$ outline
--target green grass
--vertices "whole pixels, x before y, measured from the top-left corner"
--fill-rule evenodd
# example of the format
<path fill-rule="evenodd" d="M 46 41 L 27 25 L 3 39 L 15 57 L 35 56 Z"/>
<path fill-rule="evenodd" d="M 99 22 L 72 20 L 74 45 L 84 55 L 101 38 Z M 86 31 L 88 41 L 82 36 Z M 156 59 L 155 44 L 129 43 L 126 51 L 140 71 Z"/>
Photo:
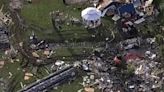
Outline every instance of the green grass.
<path fill-rule="evenodd" d="M 67 22 L 69 18 L 73 17 L 81 19 L 81 17 L 80 15 L 82 10 L 76 8 L 80 8 L 84 9 L 86 7 L 85 5 L 71 6 L 67 6 L 63 4 L 62 0 L 33 0 L 33 3 L 31 4 L 25 4 L 23 9 L 21 13 L 26 22 L 30 24 L 34 24 L 44 29 L 45 30 L 39 31 L 34 30 L 34 31 L 39 38 L 53 41 L 54 42 L 58 42 L 62 39 L 56 31 L 54 30 L 53 29 L 51 21 L 51 18 L 49 14 L 50 12 L 59 10 L 60 11 L 64 13 L 64 16 L 68 15 L 68 17 L 66 20 Z M 72 39 L 77 39 L 87 40 L 87 38 L 91 37 L 91 34 L 83 27 L 85 26 L 66 25 L 66 23 L 65 22 L 62 26 L 62 30 L 60 30 L 60 33 L 65 40 L 69 40 L 72 41 Z M 105 22 L 106 26 L 111 27 L 113 26 L 111 22 L 112 21 L 106 21 L 106 19 L 102 20 Z M 30 29 L 24 33 L 27 37 L 28 36 L 30 35 L 32 30 Z M 75 33 L 79 35 L 76 36 L 74 35 Z"/>
<path fill-rule="evenodd" d="M 86 49 L 86 48 L 61 48 L 61 49 L 57 49 L 55 54 L 56 54 L 56 56 L 72 56 L 72 53 L 76 53 L 76 55 L 81 55 L 83 52 L 84 49 L 85 51 L 92 51 L 92 49 L 91 48 L 88 48 Z M 73 52 L 71 53 L 71 52 Z"/>
<path fill-rule="evenodd" d="M 19 63 L 19 62 L 12 63 L 8 61 L 5 61 L 5 65 L 3 69 L 0 69 L 0 74 L 1 72 L 0 77 L 1 77 L 6 80 L 9 81 L 9 73 L 10 71 L 13 75 L 12 78 L 16 76 L 17 76 L 16 79 L 16 81 L 20 81 L 18 83 L 22 81 L 23 81 L 23 74 L 22 69 L 18 70 L 16 69 L 19 68 L 20 68 Z M 15 92 L 17 89 L 20 89 L 20 84 L 17 84 L 15 88 Z"/>
<path fill-rule="evenodd" d="M 26 22 L 30 24 L 34 24 L 46 30 L 38 31 L 34 30 L 35 34 L 39 37 L 38 38 L 47 40 L 51 42 L 59 42 L 62 40 L 67 40 L 70 42 L 75 42 L 78 40 L 83 41 L 87 41 L 91 36 L 91 34 L 83 27 L 85 26 L 66 25 L 66 23 L 65 22 L 62 26 L 62 30 L 60 30 L 60 34 L 59 34 L 54 30 L 53 29 L 51 21 L 51 18 L 49 14 L 51 11 L 55 11 L 59 10 L 63 12 L 65 16 L 66 15 L 68 15 L 70 17 L 74 16 L 73 17 L 81 19 L 80 18 L 81 10 L 76 9 L 80 7 L 86 8 L 84 7 L 86 6 L 65 6 L 62 1 L 63 0 L 33 0 L 33 3 L 31 4 L 25 4 L 23 9 L 21 13 Z M 57 52 L 57 56 L 72 56 L 69 50 L 67 49 L 60 49 L 55 52 Z M 23 38 L 26 37 L 26 38 L 31 34 L 32 30 L 30 28 L 28 31 L 22 32 L 22 36 L 25 35 Z M 81 50 L 79 48 L 78 50 L 75 48 L 71 48 L 74 54 L 80 54 Z M 102 20 L 105 22 L 106 26 L 113 26 L 111 22 L 111 21 Z M 105 31 L 103 30 L 102 30 L 100 31 Z M 74 34 L 76 33 L 77 35 Z M 108 33 L 110 33 L 109 31 Z"/>
<path fill-rule="evenodd" d="M 82 82 L 82 78 L 77 78 L 75 81 L 71 82 L 70 86 L 69 84 L 60 85 L 62 86 L 58 87 L 58 89 L 53 91 L 54 92 L 62 92 L 60 91 L 67 92 L 76 92 L 80 89 L 83 88 L 82 85 L 78 84 Z"/>
<path fill-rule="evenodd" d="M 60 37 L 53 29 L 51 21 L 51 18 L 49 14 L 50 12 L 59 10 L 63 12 L 66 16 L 68 14 L 69 17 L 73 17 L 81 19 L 80 18 L 81 10 L 75 9 L 74 8 L 75 6 L 65 6 L 62 2 L 62 0 L 33 0 L 33 3 L 31 4 L 25 4 L 24 7 L 21 12 L 22 17 L 23 17 L 28 24 L 34 24 L 44 29 L 45 30 L 39 31 L 34 30 L 34 31 L 36 34 L 40 39 L 44 39 L 53 40 L 54 42 L 58 42 L 60 40 L 64 38 L 64 39 L 69 40 L 76 38 L 76 39 L 80 39 L 87 38 L 91 36 L 86 30 L 84 27 L 80 26 L 76 26 L 70 25 L 71 26 L 63 25 L 63 30 L 60 30 L 60 32 L 63 37 L 63 38 Z M 9 61 L 5 61 L 7 62 L 2 70 L 1 68 L 0 71 L 0 77 L 2 77 L 7 80 L 9 75 L 8 72 L 10 72 L 14 75 L 12 76 L 17 76 L 16 81 L 18 81 L 18 82 L 14 91 L 12 92 L 15 92 L 20 89 L 21 89 L 20 82 L 24 82 L 22 83 L 28 85 L 31 83 L 35 81 L 36 81 L 37 78 L 33 77 L 31 80 L 27 81 L 25 81 L 23 80 L 24 74 L 20 65 L 20 62 L 10 63 Z M 62 48 L 56 50 L 56 54 L 55 55 L 56 57 L 67 56 L 71 58 L 74 55 L 79 55 L 83 54 L 83 52 L 84 48 L 74 48 L 66 49 Z M 61 92 L 62 89 L 63 91 L 64 92 L 77 92 L 78 88 L 79 89 L 83 87 L 77 84 L 83 80 L 80 78 L 78 78 L 78 79 L 71 83 L 71 85 L 65 84 L 60 87 L 59 88 L 57 91 L 53 91 L 56 92 Z M 16 30 L 18 30 L 20 34 L 20 41 L 26 41 L 33 30 L 30 29 L 26 30 L 28 31 L 23 31 L 16 28 Z M 37 73 L 37 75 L 39 78 L 43 78 L 44 76 L 48 75 L 45 71 L 43 67 L 39 68 L 39 70 L 42 74 Z M 3 4 L 1 3 L 6 4 L 7 0 L 0 0 L 0 5 Z M 87 52 L 92 51 L 92 49 L 88 48 L 90 49 L 85 49 Z M 77 8 L 86 7 L 84 6 L 76 6 L 76 9 Z M 28 68 L 29 73 L 31 69 L 32 68 Z M 77 35 L 76 37 L 74 34 L 75 32 Z M 17 68 L 20 68 L 20 70 L 17 70 Z M 75 41 L 74 39 L 73 43 Z M 17 57 L 20 58 L 22 57 Z"/>
<path fill-rule="evenodd" d="M 31 4 L 26 4 L 22 10 L 22 12 L 21 13 L 23 17 L 28 24 L 34 24 L 44 29 L 43 31 L 34 31 L 38 37 L 42 39 L 53 40 L 55 42 L 57 42 L 61 40 L 61 37 L 53 29 L 51 21 L 51 18 L 49 14 L 50 12 L 60 10 L 62 12 L 64 12 L 64 15 L 68 15 L 70 17 L 75 16 L 73 17 L 80 18 L 80 16 L 81 10 L 74 9 L 74 7 L 72 6 L 65 6 L 62 1 L 63 0 L 33 0 L 35 1 Z M 72 38 L 80 39 L 85 37 L 89 37 L 91 35 L 82 27 L 70 25 L 70 26 L 65 25 L 66 23 L 63 26 L 63 28 L 60 32 L 64 39 L 69 40 L 74 39 Z M 30 29 L 23 34 L 27 36 L 29 36 L 30 35 L 32 30 Z M 78 37 L 75 37 L 74 34 L 75 33 L 79 34 Z"/>
<path fill-rule="evenodd" d="M 50 12 L 59 10 L 65 12 L 63 13 L 68 13 L 72 16 L 80 17 L 80 13 L 81 11 L 76 10 L 72 9 L 75 7 L 65 6 L 62 1 L 63 0 L 32 0 L 35 2 L 31 4 L 26 4 L 23 9 L 22 12 L 23 17 L 25 17 L 25 19 L 32 23 L 36 24 L 44 28 L 50 28 L 52 27 L 50 15 L 49 14 Z"/>
<path fill-rule="evenodd" d="M 31 4 L 25 4 L 23 9 L 21 13 L 23 17 L 28 24 L 34 24 L 46 30 L 38 31 L 34 30 L 34 31 L 36 35 L 39 39 L 44 39 L 49 41 L 50 42 L 59 42 L 63 40 L 67 40 L 71 42 L 75 42 L 77 38 L 78 39 L 84 39 L 84 40 L 92 36 L 89 34 L 83 26 L 79 26 L 71 25 L 67 26 L 65 22 L 63 26 L 62 25 L 62 30 L 60 30 L 60 34 L 59 34 L 54 30 L 53 29 L 51 21 L 51 18 L 49 14 L 50 12 L 59 10 L 63 12 L 65 16 L 66 15 L 68 15 L 70 17 L 74 16 L 73 17 L 81 19 L 80 18 L 81 10 L 75 9 L 75 7 L 73 6 L 65 6 L 62 1 L 63 0 L 33 0 L 33 3 Z M 72 52 L 71 54 L 69 50 L 68 52 L 68 49 L 60 49 L 55 52 L 57 52 L 57 56 L 72 56 Z M 29 29 L 28 30 L 28 31 L 21 32 L 23 37 L 23 38 L 28 39 L 29 36 L 33 30 Z M 81 50 L 79 48 L 78 50 L 73 48 L 70 50 L 72 50 L 74 54 L 81 54 Z M 76 8 L 81 7 L 86 7 L 84 6 L 76 6 Z M 77 35 L 74 34 L 76 33 Z"/>
<path fill-rule="evenodd" d="M 32 0 L 35 2 L 31 4 L 26 4 L 22 10 L 21 14 L 27 22 L 27 23 L 32 24 L 33 24 L 37 25 L 45 30 L 41 32 L 36 32 L 41 38 L 43 37 L 48 39 L 52 39 L 59 38 L 55 31 L 54 32 L 53 28 L 50 15 L 49 13 L 53 11 L 57 11 L 58 10 L 64 13 L 64 16 L 68 15 L 70 17 L 80 18 L 81 10 L 74 9 L 74 6 L 65 6 L 62 1 L 63 0 Z M 69 37 L 73 37 L 73 33 L 77 32 L 81 33 L 85 33 L 85 36 L 87 32 L 86 31 L 84 28 L 75 26 L 68 26 L 64 25 L 62 30 L 60 30 L 62 35 L 66 36 L 69 35 Z"/>

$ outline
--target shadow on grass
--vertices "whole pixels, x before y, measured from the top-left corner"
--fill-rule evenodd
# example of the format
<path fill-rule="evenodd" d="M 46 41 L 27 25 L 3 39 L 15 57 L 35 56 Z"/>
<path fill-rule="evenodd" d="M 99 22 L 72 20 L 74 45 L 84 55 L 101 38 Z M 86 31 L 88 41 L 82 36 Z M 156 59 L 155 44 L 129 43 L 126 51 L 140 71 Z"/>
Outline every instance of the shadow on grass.
<path fill-rule="evenodd" d="M 61 42 L 65 43 L 67 46 L 67 43 L 65 42 L 66 40 L 63 36 L 59 30 L 55 30 L 58 35 L 60 38 Z M 76 56 L 76 55 L 71 48 L 67 48 L 67 49 L 71 54 L 71 56 Z"/>

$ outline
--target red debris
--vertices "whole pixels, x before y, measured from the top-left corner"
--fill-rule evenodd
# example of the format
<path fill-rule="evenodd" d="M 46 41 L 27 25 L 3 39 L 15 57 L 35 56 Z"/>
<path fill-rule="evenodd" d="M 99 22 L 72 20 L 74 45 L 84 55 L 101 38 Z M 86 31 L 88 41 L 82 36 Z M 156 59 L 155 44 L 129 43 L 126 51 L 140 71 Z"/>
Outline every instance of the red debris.
<path fill-rule="evenodd" d="M 124 57 L 126 61 L 132 60 L 141 59 L 143 58 L 142 54 L 134 52 L 129 52 L 124 56 L 126 57 Z"/>
<path fill-rule="evenodd" d="M 120 65 L 121 64 L 121 60 L 119 59 L 118 59 L 117 55 L 114 59 L 114 62 L 116 65 Z"/>

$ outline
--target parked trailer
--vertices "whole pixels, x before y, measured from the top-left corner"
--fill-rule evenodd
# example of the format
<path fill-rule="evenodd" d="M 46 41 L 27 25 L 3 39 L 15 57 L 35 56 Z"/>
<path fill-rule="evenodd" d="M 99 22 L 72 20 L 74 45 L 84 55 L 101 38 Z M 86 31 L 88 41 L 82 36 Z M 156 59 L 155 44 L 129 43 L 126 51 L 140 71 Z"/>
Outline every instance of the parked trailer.
<path fill-rule="evenodd" d="M 53 73 L 37 82 L 34 83 L 26 87 L 19 91 L 20 92 L 43 92 L 43 91 L 53 87 L 58 86 L 58 85 L 63 83 L 64 82 L 68 81 L 75 77 L 77 75 L 77 71 L 76 70 L 73 66 L 70 66 L 66 68 L 58 71 L 54 73 Z"/>

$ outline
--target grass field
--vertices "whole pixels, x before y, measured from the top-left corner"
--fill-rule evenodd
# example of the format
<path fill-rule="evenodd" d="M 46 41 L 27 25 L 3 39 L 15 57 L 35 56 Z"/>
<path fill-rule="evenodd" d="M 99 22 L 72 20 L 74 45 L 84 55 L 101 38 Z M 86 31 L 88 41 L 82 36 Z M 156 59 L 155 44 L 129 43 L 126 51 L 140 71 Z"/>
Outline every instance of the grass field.
<path fill-rule="evenodd" d="M 74 16 L 72 17 L 79 18 L 80 20 L 80 16 L 81 10 L 76 9 L 81 7 L 85 8 L 85 6 L 76 6 L 76 8 L 73 6 L 65 6 L 62 2 L 62 0 L 31 0 L 34 2 L 31 4 L 25 4 L 23 9 L 22 9 L 21 13 L 23 17 L 28 24 L 31 24 L 36 25 L 45 30 L 38 31 L 29 29 L 26 31 L 22 31 L 21 29 L 20 36 L 21 36 L 19 40 L 22 41 L 26 41 L 33 30 L 39 38 L 40 39 L 45 39 L 50 40 L 54 42 L 57 42 L 64 38 L 66 40 L 70 40 L 73 42 L 75 42 L 74 38 L 79 39 L 84 39 L 84 41 L 90 37 L 91 37 L 91 33 L 90 35 L 87 30 L 82 26 L 75 26 L 69 25 L 71 26 L 64 25 L 62 30 L 60 30 L 60 32 L 63 38 L 61 38 L 53 28 L 50 17 L 49 12 L 54 11 L 60 10 L 61 11 L 66 15 L 68 14 L 69 18 L 70 17 Z M 20 82 L 27 85 L 35 81 L 36 81 L 37 78 L 33 77 L 32 79 L 28 81 L 24 81 L 24 73 L 22 67 L 20 66 L 20 62 L 23 61 L 23 62 L 25 61 L 21 60 L 21 57 L 16 57 L 20 59 L 20 61 L 19 62 L 11 63 L 10 60 L 7 60 L 6 59 L 4 68 L 0 69 L 0 78 L 4 78 L 5 80 L 9 80 L 9 72 L 11 72 L 15 78 L 15 83 L 17 83 L 13 91 L 14 92 L 22 88 L 21 87 Z M 84 48 L 71 48 L 69 49 L 57 49 L 56 51 L 56 55 L 54 56 L 67 56 L 72 57 L 72 55 L 81 55 L 83 52 Z M 76 91 L 82 87 L 79 84 L 80 81 L 81 83 L 81 78 L 78 78 L 78 79 L 71 83 L 71 85 L 66 84 L 60 87 L 58 88 L 60 89 L 53 91 L 56 92 L 61 92 L 62 89 L 63 91 L 64 92 L 78 92 Z M 39 72 L 40 70 L 42 74 L 37 73 L 37 75 L 40 79 L 41 78 L 48 75 L 45 71 L 43 67 L 40 67 Z M 5 4 L 3 5 L 8 5 L 7 0 L 0 0 L 0 5 Z M 89 52 L 93 50 L 89 48 L 90 49 L 84 49 Z M 31 72 L 31 68 L 26 69 L 30 72 Z M 75 34 L 76 32 L 76 36 Z M 71 49 L 71 53 L 70 51 Z"/>
<path fill-rule="evenodd" d="M 64 15 L 68 15 L 69 17 L 73 17 L 81 19 L 80 15 L 82 10 L 76 8 L 81 8 L 83 9 L 87 7 L 85 6 L 79 6 L 81 5 L 73 6 L 68 6 L 64 5 L 62 0 L 33 0 L 32 4 L 28 4 L 28 3 L 25 4 L 23 9 L 22 9 L 21 13 L 26 22 L 29 24 L 31 24 L 36 25 L 45 30 L 34 30 L 29 29 L 28 31 L 23 32 L 24 37 L 28 37 L 31 33 L 33 31 L 34 31 L 38 38 L 48 40 L 48 41 L 57 43 L 62 41 L 63 40 L 67 40 L 70 42 L 76 43 L 76 41 L 88 41 L 91 37 L 92 34 L 89 33 L 84 27 L 85 26 L 68 25 L 67 26 L 65 22 L 62 26 L 62 28 L 58 34 L 55 30 L 54 30 L 51 22 L 51 18 L 49 13 L 53 11 L 57 11 L 58 10 L 64 13 Z M 57 50 L 57 56 L 72 56 L 69 51 L 68 49 L 61 49 Z M 82 54 L 82 52 L 83 48 L 79 49 L 78 50 L 74 48 L 70 48 L 76 56 L 78 54 Z M 112 21 L 108 21 L 104 20 L 105 24 L 107 24 L 106 26 L 110 27 L 113 26 L 111 22 Z M 105 32 L 103 33 L 107 36 L 110 36 L 110 30 L 109 32 Z M 102 31 L 104 31 L 104 29 L 99 29 Z M 105 38 L 105 36 L 102 37 Z"/>
<path fill-rule="evenodd" d="M 40 78 L 42 78 L 48 75 L 45 71 L 43 67 L 40 67 L 38 71 L 40 71 L 41 73 L 38 72 L 36 75 L 38 76 L 36 77 L 38 78 L 34 77 L 31 79 L 27 81 L 26 81 L 22 78 L 24 78 L 24 72 L 22 70 L 23 70 L 20 66 L 20 62 L 16 62 L 12 63 L 8 61 L 5 61 L 5 65 L 3 69 L 0 69 L 0 78 L 2 78 L 8 81 L 9 84 L 13 77 L 14 79 L 14 81 L 10 84 L 7 86 L 11 86 L 7 88 L 9 88 L 12 86 L 10 85 L 14 86 L 12 84 L 16 83 L 16 85 L 14 87 L 12 92 L 16 92 L 21 89 L 20 81 L 21 82 L 24 84 L 29 85 L 31 83 L 36 81 L 36 79 Z M 78 84 L 83 80 L 80 77 L 75 80 L 76 81 L 71 82 L 70 86 L 69 84 L 60 85 L 62 86 L 58 87 L 58 90 L 51 91 L 54 92 L 61 92 L 61 89 L 64 92 L 77 92 L 77 90 L 82 88 L 83 87 Z M 11 78 L 9 78 L 9 72 L 13 74 Z M 30 72 L 31 71 L 30 67 L 26 69 L 26 70 Z M 2 91 L 0 88 L 0 92 Z M 18 70 L 19 68 L 20 70 Z"/>
<path fill-rule="evenodd" d="M 52 27 L 50 15 L 49 14 L 50 12 L 59 10 L 64 12 L 65 13 L 69 13 L 70 16 L 75 16 L 79 18 L 80 16 L 80 12 L 82 11 L 72 9 L 75 7 L 65 6 L 62 1 L 63 0 L 33 0 L 33 3 L 31 4 L 26 4 L 23 9 L 22 12 L 22 14 L 25 18 L 26 19 L 31 22 L 36 24 L 42 27 L 48 29 L 46 28 L 50 28 Z"/>
<path fill-rule="evenodd" d="M 62 39 L 61 38 L 53 29 L 51 22 L 51 18 L 50 17 L 49 12 L 59 10 L 63 12 L 65 13 L 63 14 L 69 14 L 69 18 L 73 16 L 77 18 L 80 18 L 80 10 L 74 9 L 74 6 L 65 6 L 62 2 L 62 0 L 33 0 L 33 3 L 31 4 L 25 4 L 21 14 L 22 14 L 23 17 L 28 24 L 34 24 L 45 30 L 39 31 L 29 29 L 26 31 L 21 31 L 20 34 L 22 41 L 26 41 L 33 30 L 39 38 L 40 39 L 45 39 L 52 40 L 53 42 L 57 42 Z M 15 78 L 15 84 L 17 81 L 17 83 L 13 91 L 14 92 L 15 92 L 20 89 L 21 89 L 20 82 L 27 85 L 35 81 L 36 81 L 37 78 L 33 77 L 32 79 L 28 81 L 24 81 L 24 73 L 22 68 L 20 65 L 21 60 L 18 62 L 12 63 L 8 60 L 7 59 L 5 65 L 3 69 L 0 69 L 1 75 L 0 73 L 0 78 L 5 78 L 3 79 L 9 80 L 8 75 L 9 77 L 9 72 L 11 72 Z M 64 25 L 63 29 L 61 30 L 60 31 L 62 35 L 65 40 L 71 40 L 72 38 L 81 39 L 86 38 L 86 39 L 91 36 L 86 30 L 84 27 L 80 26 L 68 26 Z M 78 78 L 78 79 L 71 83 L 71 85 L 65 84 L 62 86 L 58 88 L 60 89 L 53 91 L 56 92 L 61 92 L 62 89 L 63 91 L 64 92 L 78 92 L 76 91 L 82 87 L 77 83 L 81 82 L 81 78 Z M 59 56 L 67 56 L 72 57 L 72 53 L 73 51 L 73 55 L 81 55 L 81 53 L 83 53 L 84 48 L 70 48 L 69 50 L 67 49 L 57 49 L 56 51 L 56 55 Z M 37 76 L 40 78 L 44 78 L 42 77 L 49 75 L 45 72 L 44 67 L 40 67 L 39 70 L 42 74 L 37 73 Z M 7 1 L 5 0 L 1 1 L 0 2 L 1 3 L 3 3 Z M 30 72 L 31 72 L 31 68 L 26 69 Z M 85 49 L 88 51 L 92 51 L 92 49 Z M 72 40 L 73 43 L 76 40 Z M 20 59 L 22 58 L 20 57 L 16 57 Z M 77 35 L 75 36 L 74 34 L 76 33 Z M 21 70 L 16 70 L 19 68 Z M 71 53 L 70 51 L 71 49 Z"/>
<path fill-rule="evenodd" d="M 35 31 L 36 35 L 37 35 L 41 38 L 57 41 L 59 41 L 61 39 L 57 33 L 53 30 L 52 22 L 51 21 L 50 12 L 60 10 L 58 11 L 64 12 L 64 15 L 68 15 L 70 17 L 74 16 L 76 18 L 80 18 L 80 13 L 81 11 L 76 9 L 75 10 L 73 6 L 65 6 L 62 1 L 63 0 L 33 0 L 33 3 L 31 4 L 25 4 L 23 9 L 22 10 L 22 15 L 29 24 L 32 24 L 37 25 L 42 28 L 45 29 L 41 32 Z M 68 26 L 64 25 L 62 30 L 60 30 L 62 35 L 66 39 L 74 38 L 74 33 L 81 34 L 77 36 L 81 38 L 82 38 L 86 36 L 89 36 L 87 31 L 82 27 L 74 26 Z M 28 34 L 31 32 L 26 33 Z"/>
<path fill-rule="evenodd" d="M 61 36 L 59 36 L 53 28 L 51 21 L 51 18 L 49 13 L 53 11 L 57 11 L 58 10 L 64 13 L 64 15 L 68 15 L 68 18 L 74 17 L 80 19 L 81 19 L 81 16 L 80 16 L 82 9 L 83 9 L 87 7 L 83 5 L 81 7 L 80 5 L 74 6 L 68 6 L 64 5 L 62 0 L 33 0 L 33 3 L 31 4 L 25 4 L 23 9 L 21 13 L 24 18 L 25 19 L 27 23 L 32 24 L 39 26 L 39 27 L 45 29 L 41 31 L 36 31 L 34 30 L 36 34 L 37 35 L 41 38 L 50 40 L 55 42 L 55 41 L 57 42 L 61 40 Z M 84 27 L 84 26 L 66 25 L 66 23 L 62 25 L 62 30 L 60 30 L 60 33 L 64 39 L 68 40 L 77 39 L 85 39 L 84 42 L 86 39 L 84 38 L 88 38 L 92 36 L 91 35 Z M 107 21 L 106 25 L 107 24 L 108 24 L 107 26 L 111 27 L 111 22 Z M 30 30 L 25 34 L 28 35 L 31 33 L 31 30 Z M 81 9 L 77 9 L 77 8 L 81 8 Z M 78 35 L 75 35 L 76 34 Z"/>

